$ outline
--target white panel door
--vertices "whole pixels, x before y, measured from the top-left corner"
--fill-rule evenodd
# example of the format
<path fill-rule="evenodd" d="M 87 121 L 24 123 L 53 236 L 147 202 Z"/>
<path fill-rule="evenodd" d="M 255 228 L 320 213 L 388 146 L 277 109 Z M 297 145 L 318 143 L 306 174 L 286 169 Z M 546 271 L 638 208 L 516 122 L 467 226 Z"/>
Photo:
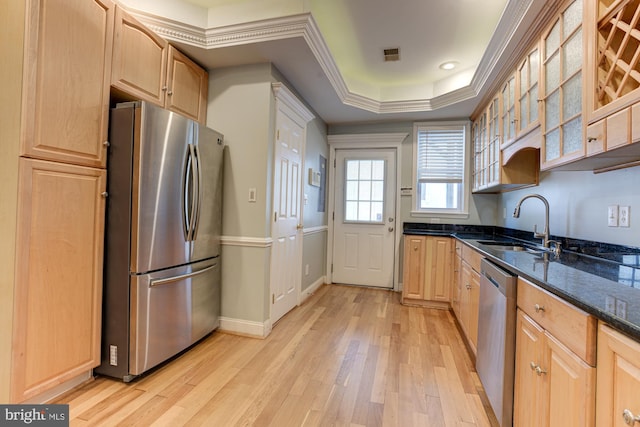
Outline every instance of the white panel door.
<path fill-rule="evenodd" d="M 334 231 L 333 248 L 333 271 L 332 282 L 339 283 L 389 288 L 393 288 L 393 280 L 395 256 L 395 246 L 396 150 L 336 150 Z"/>
<path fill-rule="evenodd" d="M 273 209 L 271 268 L 271 322 L 274 323 L 290 310 L 296 306 L 301 279 L 302 247 L 302 227 L 301 204 L 302 166 L 301 162 L 305 136 L 305 128 L 296 123 L 287 108 L 282 108 L 278 110 L 276 122 L 276 144 L 274 156 L 275 160 L 274 166 Z"/>

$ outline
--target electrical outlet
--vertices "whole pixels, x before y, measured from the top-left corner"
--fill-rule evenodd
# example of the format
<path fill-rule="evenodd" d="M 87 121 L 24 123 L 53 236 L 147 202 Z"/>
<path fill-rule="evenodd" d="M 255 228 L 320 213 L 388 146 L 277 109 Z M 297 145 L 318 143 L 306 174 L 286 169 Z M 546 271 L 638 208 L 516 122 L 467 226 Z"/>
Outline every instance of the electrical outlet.
<path fill-rule="evenodd" d="M 611 227 L 618 227 L 618 205 L 613 205 L 608 207 L 608 212 L 607 216 L 608 220 L 608 226 Z"/>
<path fill-rule="evenodd" d="M 629 227 L 630 225 L 630 207 L 628 206 L 620 206 L 619 209 L 619 226 L 622 227 Z"/>

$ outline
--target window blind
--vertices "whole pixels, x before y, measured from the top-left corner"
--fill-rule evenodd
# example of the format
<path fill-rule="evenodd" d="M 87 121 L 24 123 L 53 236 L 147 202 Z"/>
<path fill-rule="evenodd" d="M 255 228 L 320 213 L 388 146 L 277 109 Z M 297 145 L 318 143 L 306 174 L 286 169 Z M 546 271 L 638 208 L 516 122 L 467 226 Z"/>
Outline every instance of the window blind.
<path fill-rule="evenodd" d="M 417 174 L 418 182 L 433 182 L 462 183 L 464 174 L 464 151 L 465 129 L 461 125 L 460 127 L 438 128 L 422 128 L 418 130 L 417 143 L 417 151 L 418 157 L 417 162 Z"/>

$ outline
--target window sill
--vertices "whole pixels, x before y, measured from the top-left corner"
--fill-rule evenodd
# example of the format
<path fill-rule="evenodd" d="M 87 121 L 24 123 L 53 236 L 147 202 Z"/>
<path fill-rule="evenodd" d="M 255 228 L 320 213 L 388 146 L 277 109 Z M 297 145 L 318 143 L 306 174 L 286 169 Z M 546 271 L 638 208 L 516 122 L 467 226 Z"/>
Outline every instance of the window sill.
<path fill-rule="evenodd" d="M 415 210 L 410 212 L 410 216 L 420 218 L 431 218 L 435 220 L 438 220 L 442 218 L 463 219 L 469 219 L 469 212 L 461 212 L 457 213 L 453 212 L 435 212 L 415 211 Z"/>

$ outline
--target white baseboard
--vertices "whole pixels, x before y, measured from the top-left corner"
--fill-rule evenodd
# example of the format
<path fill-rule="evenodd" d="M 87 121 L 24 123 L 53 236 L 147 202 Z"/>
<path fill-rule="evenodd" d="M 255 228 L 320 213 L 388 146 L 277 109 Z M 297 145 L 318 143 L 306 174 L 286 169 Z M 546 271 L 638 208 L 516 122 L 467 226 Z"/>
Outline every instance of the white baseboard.
<path fill-rule="evenodd" d="M 224 332 L 258 338 L 264 338 L 268 336 L 272 329 L 271 321 L 259 322 L 224 317 L 220 317 L 220 322 L 219 331 Z"/>
<path fill-rule="evenodd" d="M 322 276 L 318 279 L 311 285 L 303 291 L 302 291 L 300 296 L 298 305 L 302 304 L 307 299 L 317 291 L 320 287 L 326 283 L 326 276 Z"/>

